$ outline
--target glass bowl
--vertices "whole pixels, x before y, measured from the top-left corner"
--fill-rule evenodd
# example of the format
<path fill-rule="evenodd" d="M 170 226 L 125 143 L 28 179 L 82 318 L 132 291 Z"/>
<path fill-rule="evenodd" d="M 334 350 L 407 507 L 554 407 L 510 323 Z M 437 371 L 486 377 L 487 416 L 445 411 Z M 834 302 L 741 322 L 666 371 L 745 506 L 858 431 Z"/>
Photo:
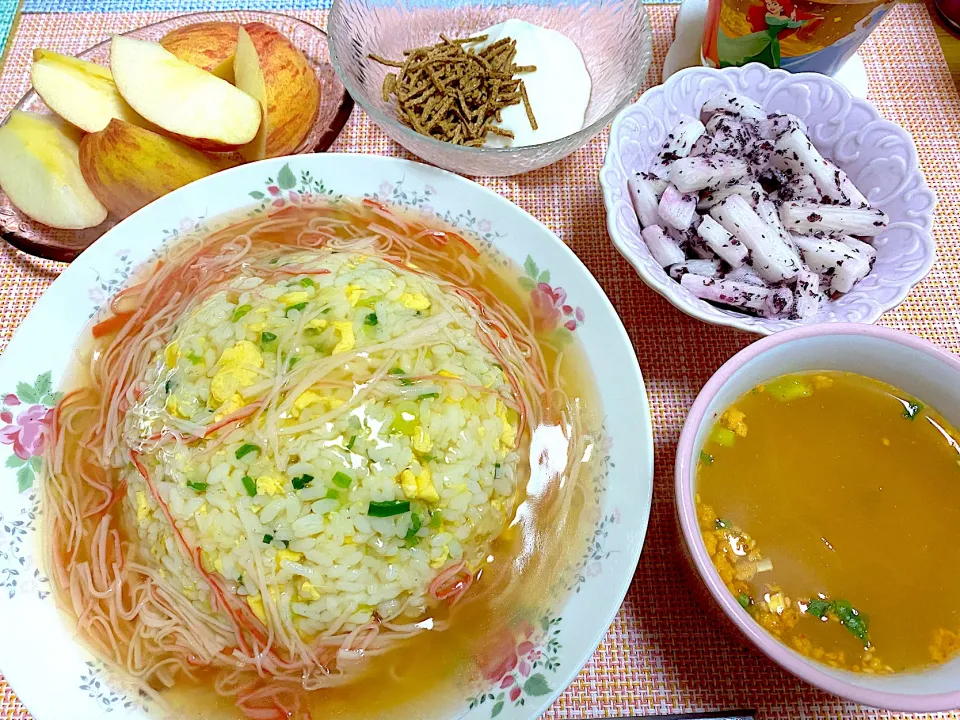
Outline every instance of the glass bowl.
<path fill-rule="evenodd" d="M 275 27 L 302 51 L 316 72 L 321 86 L 320 108 L 313 126 L 294 154 L 322 152 L 332 144 L 344 126 L 353 107 L 353 102 L 330 65 L 326 32 L 294 17 L 269 12 L 239 11 L 190 13 L 141 27 L 123 34 L 143 40 L 157 41 L 172 30 L 195 23 L 215 21 L 229 21 L 241 23 L 262 22 Z M 55 229 L 35 221 L 19 211 L 0 190 L 0 237 L 14 247 L 29 254 L 56 261 L 70 262 L 119 220 L 112 215 L 96 227 L 79 230 Z M 109 65 L 110 40 L 108 39 L 78 54 L 79 58 L 105 66 Z M 50 112 L 36 92 L 30 89 L 13 109 L 46 114 Z"/>
<path fill-rule="evenodd" d="M 561 0 L 523 4 L 492 2 L 460 4 L 442 0 L 334 0 L 328 19 L 331 63 L 351 95 L 385 133 L 417 156 L 440 167 L 467 175 L 510 176 L 547 166 L 572 153 L 601 131 L 617 112 L 633 100 L 644 83 L 652 60 L 652 30 L 641 0 Z M 469 148 L 444 142 L 417 133 L 397 120 L 393 106 L 382 99 L 381 87 L 388 68 L 367 57 L 372 53 L 389 58 L 401 58 L 404 50 L 437 43 L 441 32 L 448 37 L 467 37 L 477 31 L 513 17 L 563 33 L 579 47 L 593 84 L 583 129 L 552 142 L 513 148 Z"/>

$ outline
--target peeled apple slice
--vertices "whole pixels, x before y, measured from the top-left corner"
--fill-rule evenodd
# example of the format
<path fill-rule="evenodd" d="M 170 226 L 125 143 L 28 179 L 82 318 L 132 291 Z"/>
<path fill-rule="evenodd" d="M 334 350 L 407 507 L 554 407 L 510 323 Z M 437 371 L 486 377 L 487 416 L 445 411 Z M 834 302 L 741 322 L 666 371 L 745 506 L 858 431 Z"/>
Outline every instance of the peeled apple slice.
<path fill-rule="evenodd" d="M 33 55 L 34 60 L 31 70 L 31 79 L 34 89 L 52 111 L 75 126 L 87 132 L 97 132 L 105 128 L 112 118 L 139 125 L 146 124 L 121 96 L 108 69 L 96 64 L 43 49 L 35 49 Z"/>
<path fill-rule="evenodd" d="M 80 132 L 57 118 L 15 110 L 0 130 L 0 186 L 14 205 L 25 214 L 38 222 L 60 229 L 81 229 L 97 226 L 107 218 L 107 210 L 96 198 L 82 177 L 78 161 Z"/>
<path fill-rule="evenodd" d="M 260 126 L 261 110 L 257 100 L 218 77 L 176 57 L 159 44 L 117 35 L 112 38 L 110 66 L 119 92 L 135 111 L 148 120 L 179 139 L 201 150 L 223 151 L 237 148 L 253 140 Z"/>

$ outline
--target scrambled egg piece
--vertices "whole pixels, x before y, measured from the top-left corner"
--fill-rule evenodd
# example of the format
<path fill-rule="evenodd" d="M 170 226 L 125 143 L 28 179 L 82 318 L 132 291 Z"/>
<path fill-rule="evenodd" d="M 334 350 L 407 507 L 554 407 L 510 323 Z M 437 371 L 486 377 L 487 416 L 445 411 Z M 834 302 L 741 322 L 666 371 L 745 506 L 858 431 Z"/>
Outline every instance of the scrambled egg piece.
<path fill-rule="evenodd" d="M 175 368 L 180 356 L 179 346 L 178 342 L 174 341 L 165 348 L 164 355 L 165 364 L 169 368 Z"/>
<path fill-rule="evenodd" d="M 334 324 L 334 330 L 339 334 L 340 339 L 333 350 L 333 354 L 349 351 L 355 346 L 355 337 L 352 323 L 348 321 L 336 321 Z"/>
<path fill-rule="evenodd" d="M 262 623 L 266 624 L 266 616 L 262 599 L 258 596 L 247 596 L 247 603 L 253 613 Z"/>
<path fill-rule="evenodd" d="M 254 332 L 260 332 L 266 329 L 267 325 L 266 318 L 266 311 L 263 307 L 252 310 L 246 317 L 245 324 L 247 329 Z"/>
<path fill-rule="evenodd" d="M 439 494 L 433 482 L 432 473 L 429 468 L 424 467 L 422 471 L 418 477 L 409 469 L 406 469 L 401 473 L 400 478 L 401 488 L 406 498 L 412 500 L 418 499 L 428 503 L 434 504 L 439 502 L 440 498 Z"/>
<path fill-rule="evenodd" d="M 346 296 L 349 303 L 352 307 L 356 306 L 365 291 L 361 288 L 354 285 L 348 285 L 346 288 Z"/>
<path fill-rule="evenodd" d="M 429 564 L 431 568 L 438 569 L 443 566 L 449 557 L 449 547 L 445 544 L 442 549 L 442 554 L 438 557 L 430 561 Z"/>
<path fill-rule="evenodd" d="M 422 311 L 428 309 L 431 305 L 430 301 L 423 293 L 402 293 L 398 299 L 407 308 L 417 311 Z"/>
<path fill-rule="evenodd" d="M 165 407 L 166 411 L 172 415 L 175 415 L 179 417 L 187 417 L 180 413 L 178 401 L 175 395 L 169 395 L 165 403 Z"/>
<path fill-rule="evenodd" d="M 220 407 L 219 411 L 214 416 L 214 420 L 218 421 L 224 417 L 243 407 L 245 404 L 242 397 L 239 393 L 234 393 L 228 401 Z"/>
<path fill-rule="evenodd" d="M 446 370 L 441 370 L 436 374 L 439 376 L 456 379 L 459 379 L 459 376 L 453 373 Z"/>
<path fill-rule="evenodd" d="M 327 327 L 328 321 L 324 319 L 320 318 L 315 318 L 308 321 L 305 327 L 309 329 L 322 329 Z"/>
<path fill-rule="evenodd" d="M 403 491 L 406 498 L 412 500 L 417 498 L 417 486 L 416 477 L 412 471 L 408 469 L 402 471 L 400 476 L 401 488 Z"/>
<path fill-rule="evenodd" d="M 814 388 L 819 390 L 831 387 L 833 384 L 833 379 L 828 376 L 824 375 L 815 375 L 812 379 L 813 384 Z"/>
<path fill-rule="evenodd" d="M 264 363 L 263 357 L 258 347 L 253 342 L 242 340 L 224 350 L 218 362 L 219 368 L 211 382 L 211 397 L 219 406 L 241 389 L 253 384 L 258 376 L 253 370 L 262 368 Z"/>
<path fill-rule="evenodd" d="M 213 565 L 215 570 L 222 575 L 223 573 L 223 566 L 222 561 L 219 556 L 214 559 Z"/>
<path fill-rule="evenodd" d="M 298 594 L 302 600 L 317 600 L 321 598 L 321 593 L 316 589 L 314 585 L 307 580 L 304 580 L 300 585 Z"/>
<path fill-rule="evenodd" d="M 496 403 L 495 415 L 502 420 L 503 428 L 499 441 L 500 445 L 499 452 L 503 457 L 516 447 L 517 435 L 517 427 L 512 423 L 506 407 L 502 401 L 498 399 Z"/>
<path fill-rule="evenodd" d="M 256 482 L 257 492 L 260 495 L 280 495 L 285 494 L 282 477 L 271 475 L 264 475 L 257 478 Z"/>
<path fill-rule="evenodd" d="M 344 404 L 343 400 L 330 396 L 326 396 L 311 390 L 307 390 L 295 399 L 291 413 L 294 418 L 298 418 L 302 411 L 308 407 L 315 404 L 319 404 L 328 410 L 332 410 Z"/>
<path fill-rule="evenodd" d="M 422 426 L 418 425 L 415 431 L 412 442 L 413 449 L 417 452 L 422 454 L 429 453 L 432 449 L 434 444 L 429 434 L 424 431 Z"/>
<path fill-rule="evenodd" d="M 307 390 L 296 398 L 293 405 L 292 413 L 294 417 L 298 417 L 301 411 L 307 407 L 323 400 L 323 396 L 311 390 Z"/>
<path fill-rule="evenodd" d="M 720 420 L 720 424 L 731 431 L 736 435 L 742 438 L 747 436 L 748 429 L 745 420 L 745 413 L 735 408 L 730 408 L 723 413 Z"/>
<path fill-rule="evenodd" d="M 282 549 L 276 552 L 276 568 L 279 570 L 283 562 L 299 562 L 303 557 L 302 553 L 291 551 L 286 549 Z"/>
<path fill-rule="evenodd" d="M 278 301 L 283 304 L 288 306 L 297 304 L 309 300 L 309 293 L 304 290 L 295 290 L 297 291 L 292 291 L 279 296 Z"/>
<path fill-rule="evenodd" d="M 141 522 L 150 515 L 150 508 L 146 498 L 145 492 L 139 490 L 136 494 L 136 515 L 138 522 Z"/>
<path fill-rule="evenodd" d="M 432 478 L 432 473 L 429 468 L 424 467 L 421 473 L 417 478 L 417 485 L 418 497 L 428 503 L 435 503 L 439 502 L 440 498 Z"/>

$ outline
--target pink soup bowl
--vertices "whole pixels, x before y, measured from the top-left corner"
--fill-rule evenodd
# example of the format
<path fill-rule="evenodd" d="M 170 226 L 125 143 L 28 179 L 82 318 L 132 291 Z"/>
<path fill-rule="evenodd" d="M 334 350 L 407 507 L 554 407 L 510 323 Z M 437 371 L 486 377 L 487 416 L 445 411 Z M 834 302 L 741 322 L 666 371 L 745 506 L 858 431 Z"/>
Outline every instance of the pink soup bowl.
<path fill-rule="evenodd" d="M 781 332 L 748 346 L 723 365 L 704 386 L 687 417 L 677 448 L 675 475 L 678 521 L 687 557 L 706 593 L 744 637 L 777 664 L 801 679 L 825 691 L 859 703 L 884 709 L 912 712 L 937 712 L 960 708 L 960 657 L 924 670 L 883 675 L 868 675 L 832 668 L 801 655 L 762 629 L 724 586 L 702 542 L 695 508 L 695 475 L 699 453 L 717 417 L 741 395 L 765 381 L 782 374 L 818 370 L 851 371 L 889 383 L 934 406 L 953 426 L 960 426 L 960 360 L 928 342 L 905 333 L 877 326 L 832 323 L 814 325 Z"/>

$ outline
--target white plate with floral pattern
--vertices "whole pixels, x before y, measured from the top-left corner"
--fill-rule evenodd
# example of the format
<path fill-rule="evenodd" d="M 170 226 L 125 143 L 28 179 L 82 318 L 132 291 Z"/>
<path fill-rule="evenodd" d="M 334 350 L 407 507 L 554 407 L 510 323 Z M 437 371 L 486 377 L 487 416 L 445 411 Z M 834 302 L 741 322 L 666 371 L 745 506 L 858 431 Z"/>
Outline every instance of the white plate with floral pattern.
<path fill-rule="evenodd" d="M 113 228 L 82 254 L 53 284 L 22 323 L 0 363 L 0 670 L 38 720 L 153 717 L 146 700 L 79 646 L 58 614 L 40 558 L 38 529 L 42 522 L 36 485 L 51 411 L 59 398 L 58 388 L 81 330 L 111 295 L 122 288 L 133 270 L 185 234 L 213 230 L 220 215 L 246 208 L 256 213 L 308 201 L 319 194 L 368 197 L 450 222 L 482 245 L 494 247 L 515 261 L 542 321 L 582 342 L 597 382 L 604 410 L 605 467 L 597 479 L 597 523 L 580 529 L 583 551 L 570 565 L 563 599 L 533 622 L 516 626 L 513 639 L 484 667 L 477 666 L 463 689 L 463 702 L 454 715 L 472 720 L 537 718 L 578 673 L 604 635 L 630 585 L 645 536 L 652 500 L 653 446 L 649 405 L 634 350 L 621 322 L 601 288 L 575 255 L 541 223 L 499 195 L 446 171 L 402 160 L 370 156 L 323 154 L 270 160 L 243 166 L 209 177 L 161 198 Z"/>

